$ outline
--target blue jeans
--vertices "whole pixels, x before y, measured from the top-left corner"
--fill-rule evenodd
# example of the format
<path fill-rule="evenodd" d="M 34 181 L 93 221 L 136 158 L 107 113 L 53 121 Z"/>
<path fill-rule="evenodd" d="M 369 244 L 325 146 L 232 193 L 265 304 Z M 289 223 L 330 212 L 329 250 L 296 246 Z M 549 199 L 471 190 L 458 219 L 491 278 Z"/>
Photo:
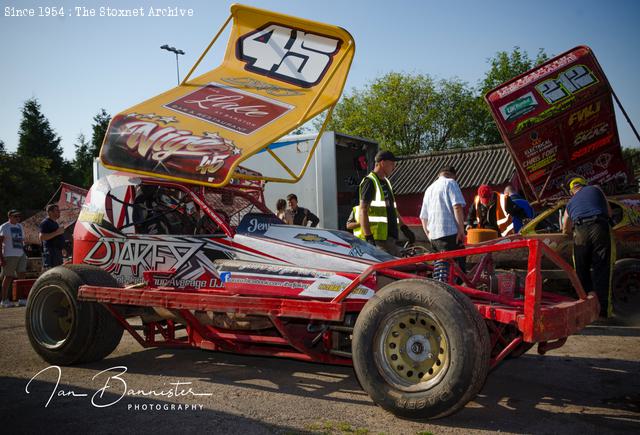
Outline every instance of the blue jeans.
<path fill-rule="evenodd" d="M 63 258 L 61 250 L 53 249 L 55 250 L 48 250 L 43 252 L 43 267 L 46 269 L 55 267 L 63 264 Z"/>

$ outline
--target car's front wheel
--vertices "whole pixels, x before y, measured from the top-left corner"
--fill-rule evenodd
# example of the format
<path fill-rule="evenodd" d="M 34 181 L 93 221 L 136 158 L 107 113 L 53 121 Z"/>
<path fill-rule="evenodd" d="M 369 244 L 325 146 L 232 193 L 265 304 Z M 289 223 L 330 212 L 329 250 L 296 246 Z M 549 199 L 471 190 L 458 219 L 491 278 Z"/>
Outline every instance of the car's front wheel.
<path fill-rule="evenodd" d="M 352 350 L 354 367 L 361 385 L 378 405 L 398 416 L 411 419 L 439 418 L 453 413 L 460 409 L 479 392 L 488 374 L 490 346 L 486 325 L 471 301 L 465 296 L 446 284 L 430 280 L 401 280 L 384 287 L 368 302 L 358 317 L 354 330 Z"/>

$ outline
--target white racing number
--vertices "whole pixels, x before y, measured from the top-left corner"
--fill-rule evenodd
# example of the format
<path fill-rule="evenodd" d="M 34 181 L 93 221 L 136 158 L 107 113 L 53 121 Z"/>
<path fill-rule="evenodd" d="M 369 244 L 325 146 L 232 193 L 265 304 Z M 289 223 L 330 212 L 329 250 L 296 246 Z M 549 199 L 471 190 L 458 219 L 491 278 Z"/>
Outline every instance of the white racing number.
<path fill-rule="evenodd" d="M 238 39 L 238 57 L 247 64 L 247 69 L 254 72 L 303 87 L 309 87 L 318 83 L 326 72 L 339 46 L 340 41 L 329 37 L 309 33 L 275 24 L 271 24 L 253 33 L 248 34 Z"/>
<path fill-rule="evenodd" d="M 564 71 L 556 78 L 544 81 L 536 86 L 536 88 L 549 104 L 553 104 L 558 101 L 578 92 L 592 84 L 597 82 L 597 78 L 586 66 L 580 65 L 576 65 Z"/>

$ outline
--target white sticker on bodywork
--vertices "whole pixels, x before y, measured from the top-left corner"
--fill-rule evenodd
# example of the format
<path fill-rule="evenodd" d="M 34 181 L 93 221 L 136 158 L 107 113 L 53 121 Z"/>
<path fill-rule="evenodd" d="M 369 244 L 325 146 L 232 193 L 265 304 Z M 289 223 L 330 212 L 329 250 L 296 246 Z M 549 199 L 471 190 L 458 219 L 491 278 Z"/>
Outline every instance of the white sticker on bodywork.
<path fill-rule="evenodd" d="M 300 296 L 317 297 L 326 297 L 331 298 L 335 297 L 347 287 L 352 282 L 348 278 L 340 276 L 335 276 L 328 279 L 318 279 L 306 289 L 300 293 Z M 351 292 L 348 298 L 355 299 L 370 299 L 375 293 L 372 289 L 363 285 L 359 285 Z"/>

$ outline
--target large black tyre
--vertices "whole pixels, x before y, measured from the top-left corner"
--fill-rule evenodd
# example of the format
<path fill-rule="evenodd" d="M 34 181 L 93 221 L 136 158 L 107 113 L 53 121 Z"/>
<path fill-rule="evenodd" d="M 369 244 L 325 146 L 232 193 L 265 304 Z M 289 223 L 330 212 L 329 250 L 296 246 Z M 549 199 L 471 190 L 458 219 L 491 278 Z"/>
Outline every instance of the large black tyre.
<path fill-rule="evenodd" d="M 90 285 L 110 287 L 119 287 L 113 277 L 101 269 L 84 265 L 65 265 L 46 271 L 35 283 L 28 297 L 25 322 L 28 336 L 34 350 L 46 361 L 52 364 L 65 365 L 98 361 L 110 354 L 118 345 L 123 333 L 123 328 L 101 304 L 78 301 L 77 296 L 78 288 L 83 285 Z"/>
<path fill-rule="evenodd" d="M 614 313 L 623 321 L 627 321 L 631 324 L 635 324 L 634 320 L 640 319 L 640 259 L 627 258 L 616 261 L 613 274 L 612 283 Z"/>
<path fill-rule="evenodd" d="M 358 317 L 354 330 L 352 349 L 354 368 L 360 384 L 376 404 L 400 417 L 417 420 L 445 417 L 459 410 L 480 391 L 487 377 L 491 349 L 487 327 L 474 305 L 467 297 L 448 285 L 437 281 L 412 279 L 394 282 L 381 289 L 366 305 Z"/>

